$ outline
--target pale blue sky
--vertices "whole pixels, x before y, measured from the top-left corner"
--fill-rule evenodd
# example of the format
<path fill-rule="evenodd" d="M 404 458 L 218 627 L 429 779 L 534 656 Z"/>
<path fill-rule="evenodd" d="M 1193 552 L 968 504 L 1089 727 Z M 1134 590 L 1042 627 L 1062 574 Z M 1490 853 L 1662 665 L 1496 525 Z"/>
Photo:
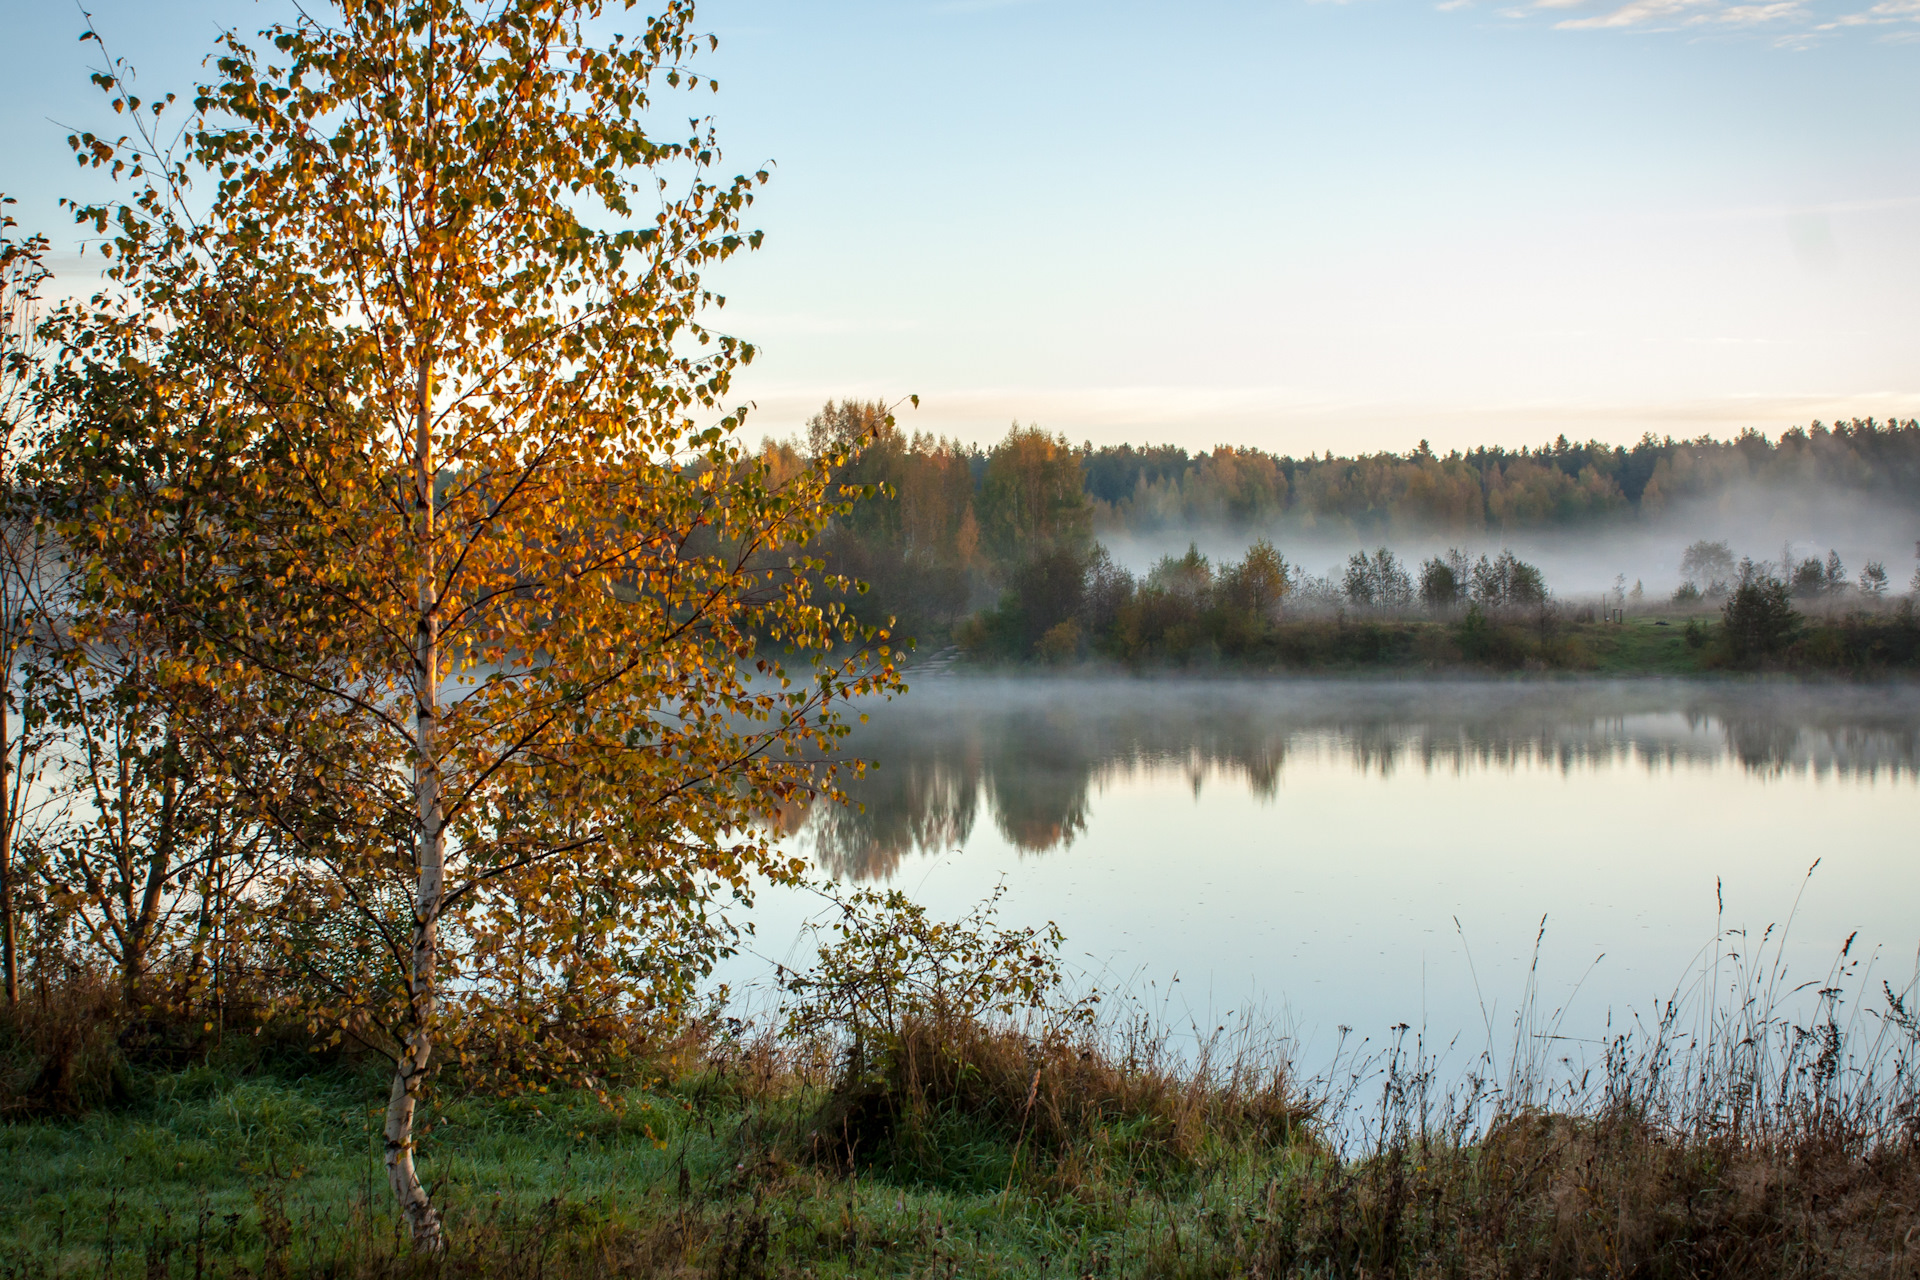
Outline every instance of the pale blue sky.
<path fill-rule="evenodd" d="M 725 273 L 728 325 L 766 348 L 741 388 L 762 406 L 755 429 L 785 432 L 829 395 L 923 396 L 908 424 L 987 441 L 1017 416 L 1080 438 L 1249 443 L 1291 452 L 1535 442 L 1559 432 L 1627 441 L 1646 429 L 1688 435 L 1852 415 L 1920 412 L 1920 0 L 1557 0 L 1528 4 L 1192 0 L 1180 6 L 1066 0 L 834 3 L 706 0 L 699 20 L 723 41 L 706 63 L 724 89 L 711 99 L 731 166 L 779 166 L 755 213 L 768 247 Z M 0 187 L 20 194 L 23 219 L 65 236 L 55 197 L 82 190 L 55 124 L 103 125 L 75 8 L 0 0 Z M 221 0 L 100 0 L 95 20 L 153 90 L 187 86 L 220 23 L 256 26 L 278 6 Z"/>

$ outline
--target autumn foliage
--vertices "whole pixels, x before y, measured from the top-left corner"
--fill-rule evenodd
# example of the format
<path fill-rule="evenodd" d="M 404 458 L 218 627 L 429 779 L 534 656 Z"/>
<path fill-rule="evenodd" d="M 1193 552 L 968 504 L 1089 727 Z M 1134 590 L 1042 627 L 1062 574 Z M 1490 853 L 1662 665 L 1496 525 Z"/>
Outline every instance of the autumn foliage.
<path fill-rule="evenodd" d="M 41 383 L 37 494 L 72 555 L 52 666 L 87 674 L 76 704 L 138 710 L 127 744 L 165 815 L 158 861 L 142 855 L 157 898 L 204 915 L 218 874 L 245 863 L 247 889 L 219 896 L 220 911 L 264 941 L 279 1014 L 391 1055 L 396 1067 L 385 1131 L 389 1174 L 418 1244 L 439 1247 L 439 1220 L 412 1166 L 412 1117 L 432 1071 L 485 1043 L 487 1070 L 508 1087 L 548 1072 L 591 1084 L 597 1048 L 678 1009 L 730 939 L 716 906 L 761 876 L 792 877 L 760 816 L 833 787 L 828 754 L 846 698 L 896 688 L 886 635 L 814 596 L 839 584 L 805 548 L 843 503 L 832 452 L 785 476 L 741 444 L 730 379 L 754 348 L 709 324 L 718 299 L 702 274 L 760 239 L 742 221 L 766 172 L 723 178 L 709 125 L 663 133 L 661 92 L 701 88 L 690 4 L 673 3 L 629 37 L 599 33 L 600 1 L 344 0 L 247 40 L 229 31 L 191 103 L 142 102 L 117 64 L 98 81 L 136 128 L 123 139 L 73 138 L 78 158 L 129 183 L 125 199 L 78 212 L 106 240 L 107 286 L 50 322 L 60 347 Z M 75 911 L 101 908 L 105 877 L 81 877 L 65 891 Z M 169 109 L 188 118 L 171 143 L 158 134 Z"/>

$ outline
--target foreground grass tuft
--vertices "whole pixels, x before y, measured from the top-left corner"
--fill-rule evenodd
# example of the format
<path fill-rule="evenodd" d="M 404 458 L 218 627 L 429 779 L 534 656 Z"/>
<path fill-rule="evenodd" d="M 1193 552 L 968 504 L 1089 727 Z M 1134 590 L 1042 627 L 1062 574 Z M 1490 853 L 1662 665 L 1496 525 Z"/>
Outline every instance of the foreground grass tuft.
<path fill-rule="evenodd" d="M 720 1018 L 632 1048 L 617 1087 L 498 1096 L 450 1069 L 438 1075 L 415 1153 L 451 1233 L 444 1254 L 413 1255 L 385 1181 L 378 1109 L 386 1064 L 306 1044 L 288 1027 L 209 1037 L 204 1019 L 171 1029 L 73 996 L 0 1017 L 8 1122 L 0 1126 L 0 1277 L 477 1277 L 1126 1276 L 1130 1277 L 1920 1277 L 1920 981 L 1851 999 L 1867 972 L 1846 946 L 1822 983 L 1787 982 L 1782 934 L 1723 933 L 1673 999 L 1598 1046 L 1601 1061 L 1545 1060 L 1566 1051 L 1528 983 L 1509 1050 L 1446 1075 L 1405 1027 L 1377 1054 L 1308 1081 L 1295 1077 L 1282 1045 L 1246 1028 L 1177 1042 L 1163 1029 L 1062 997 L 1049 967 L 1058 932 L 1001 928 L 989 902 L 958 923 L 936 922 L 901 895 L 854 894 L 812 974 L 787 976 L 788 1018 L 777 1035 Z"/>
<path fill-rule="evenodd" d="M 314 1071 L 206 1066 L 134 1073 L 131 1100 L 78 1117 L 19 1120 L 0 1130 L 0 1276 L 1231 1276 L 1908 1276 L 1920 1273 L 1920 1168 L 1913 1121 L 1869 1133 L 1854 1110 L 1803 1111 L 1794 1126 L 1725 1125 L 1719 1134 L 1676 1132 L 1625 1095 L 1587 1115 L 1518 1110 L 1469 1137 L 1418 1097 L 1428 1080 L 1395 1062 L 1384 1073 L 1376 1140 L 1344 1157 L 1306 1103 L 1272 1073 L 1181 1067 L 1146 1039 L 1102 1054 L 1092 1041 L 1030 1036 L 1009 1027 L 912 1027 L 902 1059 L 852 1093 L 813 1057 L 716 1038 L 610 1108 L 588 1094 L 447 1098 L 426 1123 L 421 1164 L 446 1209 L 453 1244 L 440 1259 L 410 1257 L 380 1167 L 377 1118 L 366 1105 L 373 1072 L 347 1064 Z"/>

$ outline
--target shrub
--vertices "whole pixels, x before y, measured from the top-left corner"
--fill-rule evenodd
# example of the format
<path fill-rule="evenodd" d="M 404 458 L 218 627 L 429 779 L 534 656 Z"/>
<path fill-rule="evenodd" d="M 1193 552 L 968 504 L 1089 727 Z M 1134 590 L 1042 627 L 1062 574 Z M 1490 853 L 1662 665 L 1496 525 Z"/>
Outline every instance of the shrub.
<path fill-rule="evenodd" d="M 1465 616 L 1453 630 L 1453 636 L 1463 658 L 1469 662 L 1505 667 L 1519 666 L 1537 655 L 1525 636 L 1514 628 L 1496 625 L 1477 602 L 1470 605 Z"/>
<path fill-rule="evenodd" d="M 1077 619 L 1068 618 L 1052 627 L 1042 635 L 1036 645 L 1036 653 L 1043 660 L 1055 663 L 1066 662 L 1078 657 L 1081 649 L 1081 631 Z"/>
<path fill-rule="evenodd" d="M 1057 955 L 1063 938 L 1057 926 L 1006 928 L 996 918 L 1004 884 L 958 921 L 938 921 L 899 890 L 860 890 L 840 901 L 840 918 L 815 930 L 832 936 L 819 946 L 815 968 L 802 974 L 781 967 L 776 975 L 790 1002 L 784 1028 L 789 1039 L 826 1042 L 839 1053 L 840 1069 L 824 1105 L 814 1119 L 811 1155 L 847 1167 L 907 1140 L 924 1157 L 932 1146 L 924 1139 L 939 1118 L 957 1106 L 974 1117 L 1005 1119 L 1004 1059 L 1025 1053 L 1014 1019 L 1040 1017 L 1042 1042 L 1090 1019 L 1092 1001 L 1062 1004 L 1057 998 L 1064 979 Z"/>
<path fill-rule="evenodd" d="M 1423 562 L 1418 592 L 1422 604 L 1432 611 L 1439 612 L 1453 608 L 1465 594 L 1469 573 L 1464 553 L 1450 549 L 1445 557 L 1436 557 Z"/>
<path fill-rule="evenodd" d="M 819 947 L 816 966 L 806 974 L 780 968 L 777 979 L 791 1001 L 785 1027 L 789 1037 L 838 1037 L 856 1074 L 895 1050 L 910 1023 L 927 1020 L 970 1022 L 1007 1018 L 1022 1012 L 1037 1013 L 1050 1009 L 1064 981 L 1057 954 L 1063 938 L 1057 926 L 1006 928 L 996 919 L 1004 884 L 957 922 L 938 921 L 900 890 L 859 890 L 840 901 L 840 919 L 815 931 L 834 935 Z"/>
<path fill-rule="evenodd" d="M 808 1120 L 804 1150 L 814 1159 L 842 1169 L 884 1167 L 895 1177 L 998 1189 L 1023 1167 L 1042 1164 L 1047 1184 L 1068 1190 L 1091 1164 L 1111 1160 L 1134 1170 L 1185 1168 L 1216 1139 L 1287 1143 L 1304 1137 L 1315 1106 L 1295 1090 L 1284 1053 L 1272 1046 L 1244 1047 L 1235 1055 L 1210 1038 L 1184 1059 L 1169 1051 L 1169 1038 L 1141 1019 L 1116 1030 L 1095 1024 L 1096 994 L 1065 998 L 1057 927 L 1005 929 L 995 919 L 1000 890 L 955 923 L 936 921 L 899 891 L 860 891 L 848 897 L 812 972 L 779 974 L 788 997 L 787 1036 L 837 1043 L 840 1068 L 826 1099 Z"/>
<path fill-rule="evenodd" d="M 1723 633 L 1730 657 L 1737 663 L 1750 664 L 1781 654 L 1793 640 L 1801 621 L 1800 615 L 1793 609 L 1786 584 L 1768 575 L 1757 574 L 1744 577 L 1733 591 L 1723 609 Z"/>

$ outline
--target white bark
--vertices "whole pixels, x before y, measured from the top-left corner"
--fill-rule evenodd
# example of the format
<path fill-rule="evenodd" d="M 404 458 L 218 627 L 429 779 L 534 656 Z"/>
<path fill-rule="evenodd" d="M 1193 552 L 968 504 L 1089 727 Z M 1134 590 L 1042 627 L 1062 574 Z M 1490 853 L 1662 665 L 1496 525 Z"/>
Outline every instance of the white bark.
<path fill-rule="evenodd" d="M 14 778 L 12 770 L 9 710 L 4 701 L 4 690 L 0 690 L 0 969 L 4 970 L 4 997 L 9 1008 L 18 1004 L 18 965 L 15 903 L 13 835 L 17 824 Z M 11 685 L 11 663 L 7 663 L 6 682 Z"/>
<path fill-rule="evenodd" d="M 437 1002 L 435 984 L 439 917 L 444 900 L 445 846 L 438 750 L 439 689 L 437 593 L 433 552 L 435 463 L 431 430 L 431 362 L 423 356 L 418 370 L 414 457 L 418 591 L 414 673 L 416 708 L 416 750 L 414 784 L 417 805 L 415 914 L 408 979 L 411 1030 L 402 1053 L 398 1056 L 385 1125 L 385 1156 L 389 1179 L 418 1251 L 437 1252 L 444 1246 L 443 1227 L 417 1172 L 414 1159 L 414 1117 L 430 1061 Z"/>

